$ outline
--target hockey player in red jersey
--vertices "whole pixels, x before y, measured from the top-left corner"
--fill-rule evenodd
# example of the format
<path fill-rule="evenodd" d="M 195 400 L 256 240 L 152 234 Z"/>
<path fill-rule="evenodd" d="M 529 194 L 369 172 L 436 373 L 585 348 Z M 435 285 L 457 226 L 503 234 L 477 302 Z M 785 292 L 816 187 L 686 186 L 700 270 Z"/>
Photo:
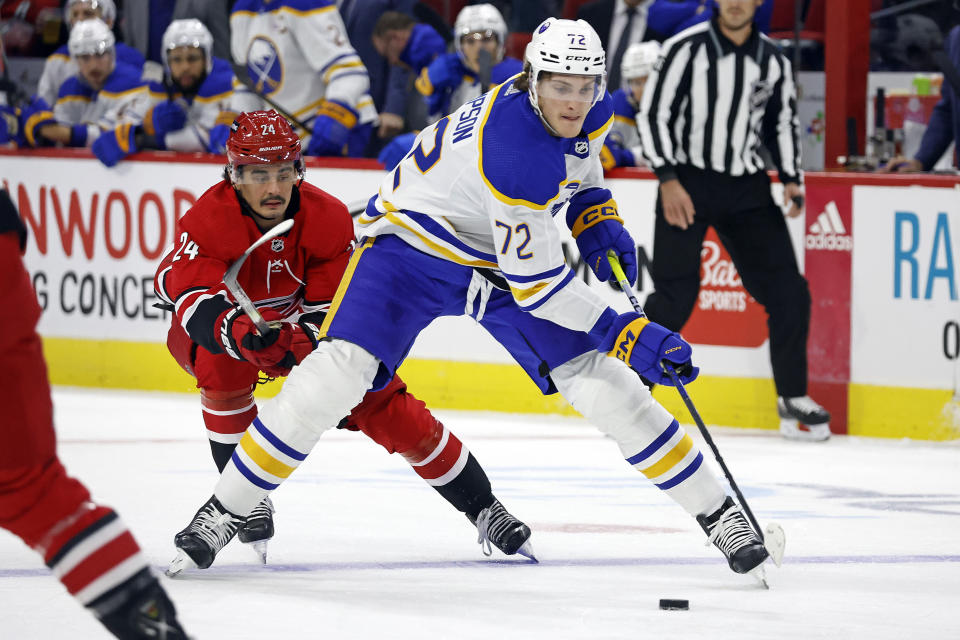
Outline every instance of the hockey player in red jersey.
<path fill-rule="evenodd" d="M 228 164 L 222 181 L 204 193 L 179 222 L 176 243 L 158 268 L 154 282 L 159 296 L 175 310 L 167 344 L 179 364 L 196 378 L 201 394 L 202 413 L 215 463 L 220 471 L 232 460 L 265 485 L 275 485 L 293 470 L 285 460 L 289 453 L 258 420 L 253 391 L 261 373 L 271 377 L 285 376 L 317 345 L 317 334 L 347 266 L 354 239 L 353 222 L 342 202 L 303 180 L 302 144 L 285 119 L 272 110 L 243 113 L 235 120 L 227 145 Z M 493 495 L 485 473 L 469 450 L 429 412 L 423 402 L 408 393 L 400 377 L 394 377 L 381 391 L 369 392 L 340 425 L 361 431 L 388 450 L 402 454 L 417 473 L 478 527 L 482 542 L 492 543 L 507 554 L 529 554 L 529 527 L 509 514 Z M 253 250 L 237 276 L 240 285 L 265 319 L 278 327 L 263 335 L 256 334 L 252 320 L 237 306 L 223 282 L 225 271 L 264 233 L 290 217 L 295 221 L 292 229 Z M 265 563 L 267 541 L 273 536 L 273 505 L 266 499 L 239 525 L 238 538 L 253 545 Z M 167 573 L 174 575 L 192 564 L 205 568 L 213 561 L 183 549 Z M 265 470 L 265 477 L 255 476 L 251 468 Z"/>
<path fill-rule="evenodd" d="M 41 311 L 21 257 L 27 233 L 6 190 L 0 192 L 0 363 L 0 401 L 6 411 L 0 430 L 0 527 L 12 532 L 42 556 L 46 565 L 76 599 L 87 608 L 118 638 L 186 638 L 171 601 L 150 569 L 133 536 L 111 508 L 94 503 L 85 485 L 69 476 L 57 456 L 50 391 L 40 338 L 35 329 Z"/>

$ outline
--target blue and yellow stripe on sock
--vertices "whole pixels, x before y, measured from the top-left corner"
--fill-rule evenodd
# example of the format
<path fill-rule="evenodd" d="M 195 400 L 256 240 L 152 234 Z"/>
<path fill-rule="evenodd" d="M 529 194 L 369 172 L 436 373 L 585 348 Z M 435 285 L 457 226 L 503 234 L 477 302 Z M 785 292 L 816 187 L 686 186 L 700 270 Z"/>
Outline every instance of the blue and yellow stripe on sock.
<path fill-rule="evenodd" d="M 679 425 L 674 419 L 666 430 L 649 445 L 635 455 L 626 460 L 650 479 L 659 488 L 663 490 L 671 489 L 681 483 L 698 470 L 704 460 L 701 452 L 695 447 L 692 439 Z"/>
<path fill-rule="evenodd" d="M 244 477 L 259 488 L 267 490 L 273 490 L 294 471 L 307 456 L 286 444 L 265 426 L 258 417 L 253 422 L 246 432 L 232 455 L 231 459 Z"/>

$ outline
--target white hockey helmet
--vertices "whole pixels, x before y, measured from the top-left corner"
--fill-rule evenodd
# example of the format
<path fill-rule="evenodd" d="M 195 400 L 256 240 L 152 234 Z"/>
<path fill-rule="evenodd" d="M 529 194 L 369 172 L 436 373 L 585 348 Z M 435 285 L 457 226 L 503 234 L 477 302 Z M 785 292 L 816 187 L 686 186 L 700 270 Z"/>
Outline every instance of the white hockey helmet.
<path fill-rule="evenodd" d="M 528 95 L 534 109 L 540 115 L 538 91 L 537 87 L 540 74 L 545 72 L 553 74 L 595 76 L 597 80 L 591 98 L 591 106 L 602 98 L 606 89 L 605 53 L 598 35 L 591 25 L 583 20 L 575 21 L 564 19 L 547 18 L 535 31 L 532 38 L 525 51 L 525 62 L 530 67 L 529 88 Z"/>
<path fill-rule="evenodd" d="M 205 56 L 207 74 L 212 70 L 212 60 L 213 38 L 206 26 L 197 19 L 192 18 L 172 21 L 165 31 L 162 38 L 162 59 L 165 70 L 169 73 L 168 53 L 173 49 L 184 47 L 200 48 Z"/>
<path fill-rule="evenodd" d="M 458 14 L 454 24 L 455 43 L 456 51 L 462 56 L 461 40 L 464 36 L 474 33 L 485 33 L 490 32 L 498 37 L 498 48 L 497 61 L 502 60 L 504 55 L 508 30 L 505 20 L 499 10 L 493 4 L 485 3 L 465 6 Z"/>
<path fill-rule="evenodd" d="M 106 22 L 112 24 L 115 22 L 116 14 L 116 8 L 114 0 L 67 0 L 64 9 L 68 22 L 68 26 L 73 27 L 69 22 L 70 8 L 76 4 L 89 4 L 93 10 L 100 9 L 102 19 Z"/>
<path fill-rule="evenodd" d="M 651 41 L 631 44 L 624 52 L 621 67 L 621 77 L 624 82 L 632 78 L 645 77 L 649 75 L 660 55 L 661 48 L 659 43 Z"/>
<path fill-rule="evenodd" d="M 78 21 L 71 29 L 68 41 L 68 50 L 72 57 L 83 55 L 99 55 L 109 52 L 114 52 L 115 38 L 112 31 L 103 20 L 96 18 Z"/>

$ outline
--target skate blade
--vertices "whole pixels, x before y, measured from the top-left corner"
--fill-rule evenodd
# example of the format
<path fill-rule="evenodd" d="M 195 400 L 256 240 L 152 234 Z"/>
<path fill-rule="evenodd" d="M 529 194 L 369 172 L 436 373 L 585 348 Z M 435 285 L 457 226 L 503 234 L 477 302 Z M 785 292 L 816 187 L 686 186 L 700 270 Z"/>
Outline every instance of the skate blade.
<path fill-rule="evenodd" d="M 749 573 L 763 588 L 769 590 L 769 585 L 767 581 L 764 566 L 764 562 L 760 564 L 749 572 Z"/>
<path fill-rule="evenodd" d="M 786 418 L 781 418 L 780 427 L 780 432 L 783 437 L 790 440 L 820 442 L 828 440 L 831 434 L 829 423 L 825 423 L 817 425 L 803 425 L 805 429 L 801 428 L 801 423 L 794 419 Z"/>
<path fill-rule="evenodd" d="M 193 569 L 197 568 L 196 563 L 183 550 L 178 549 L 177 555 L 168 567 L 165 573 L 168 577 L 173 578 L 177 576 L 185 569 Z"/>
<path fill-rule="evenodd" d="M 248 546 L 257 554 L 261 564 L 266 565 L 267 563 L 267 548 L 268 540 L 262 540 L 248 543 L 244 543 Z"/>
<path fill-rule="evenodd" d="M 781 567 L 785 548 L 785 534 L 782 527 L 776 523 L 768 523 L 764 532 L 764 545 L 772 560 L 777 567 Z"/>
<path fill-rule="evenodd" d="M 540 561 L 535 557 L 533 549 L 529 539 L 517 550 L 517 553 L 537 563 Z"/>

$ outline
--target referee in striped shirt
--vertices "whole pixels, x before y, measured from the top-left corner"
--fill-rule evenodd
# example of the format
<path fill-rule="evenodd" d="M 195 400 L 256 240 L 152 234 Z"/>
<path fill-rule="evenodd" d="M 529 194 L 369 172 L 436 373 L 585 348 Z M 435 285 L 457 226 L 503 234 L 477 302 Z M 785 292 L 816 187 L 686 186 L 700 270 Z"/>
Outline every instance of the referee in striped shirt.
<path fill-rule="evenodd" d="M 655 289 L 644 305 L 650 319 L 679 332 L 691 314 L 699 292 L 701 245 L 708 226 L 713 226 L 731 256 L 747 291 L 765 307 L 769 317 L 770 351 L 783 435 L 799 439 L 828 439 L 830 414 L 807 395 L 807 342 L 811 302 L 807 282 L 799 272 L 782 211 L 773 200 L 759 146 L 765 145 L 778 169 L 790 218 L 802 214 L 803 194 L 795 87 L 789 60 L 753 23 L 754 13 L 763 0 L 716 0 L 719 9 L 712 20 L 695 25 L 665 42 L 661 57 L 649 79 L 637 119 L 643 152 L 660 183 L 656 212 L 652 274 Z"/>

